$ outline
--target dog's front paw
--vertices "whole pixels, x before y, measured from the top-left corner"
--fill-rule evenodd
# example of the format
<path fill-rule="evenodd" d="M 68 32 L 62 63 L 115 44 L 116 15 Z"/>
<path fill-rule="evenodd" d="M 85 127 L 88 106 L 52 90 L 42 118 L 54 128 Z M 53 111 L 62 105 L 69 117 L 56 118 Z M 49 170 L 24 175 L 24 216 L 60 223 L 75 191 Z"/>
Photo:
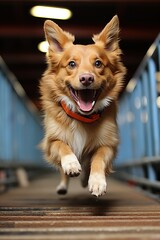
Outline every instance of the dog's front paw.
<path fill-rule="evenodd" d="M 106 179 L 105 176 L 102 175 L 97 173 L 93 173 L 95 174 L 91 174 L 89 178 L 88 184 L 89 188 L 89 190 L 91 193 L 93 195 L 98 197 L 104 195 L 106 193 L 107 185 Z"/>
<path fill-rule="evenodd" d="M 61 162 L 62 168 L 65 174 L 69 176 L 74 177 L 79 175 L 81 171 L 81 166 L 78 160 L 74 154 L 69 154 L 71 155 L 67 155 L 61 159 Z"/>

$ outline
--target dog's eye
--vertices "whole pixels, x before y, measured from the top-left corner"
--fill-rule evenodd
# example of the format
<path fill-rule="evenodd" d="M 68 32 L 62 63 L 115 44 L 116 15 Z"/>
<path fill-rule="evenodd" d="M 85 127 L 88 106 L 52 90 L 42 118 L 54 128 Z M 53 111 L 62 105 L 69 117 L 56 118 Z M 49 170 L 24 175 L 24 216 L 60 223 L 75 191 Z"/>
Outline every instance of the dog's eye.
<path fill-rule="evenodd" d="M 76 62 L 72 60 L 72 61 L 69 62 L 68 65 L 70 69 L 74 69 L 76 66 Z"/>
<path fill-rule="evenodd" d="M 96 60 L 94 64 L 96 66 L 94 67 L 100 68 L 102 66 L 102 62 L 100 60 Z"/>

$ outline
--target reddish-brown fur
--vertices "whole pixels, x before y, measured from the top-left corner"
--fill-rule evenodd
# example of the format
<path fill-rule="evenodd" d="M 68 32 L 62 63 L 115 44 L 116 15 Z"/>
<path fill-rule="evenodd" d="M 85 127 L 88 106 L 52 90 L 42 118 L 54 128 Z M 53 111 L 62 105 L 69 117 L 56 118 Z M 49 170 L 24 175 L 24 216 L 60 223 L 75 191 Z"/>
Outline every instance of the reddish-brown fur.
<path fill-rule="evenodd" d="M 89 191 L 94 195 L 99 196 L 105 194 L 107 185 L 106 177 L 112 170 L 112 161 L 116 155 L 119 140 L 116 120 L 117 108 L 117 99 L 123 84 L 123 80 L 126 70 L 121 61 L 121 51 L 118 44 L 119 24 L 118 18 L 116 15 L 106 26 L 101 33 L 93 37 L 94 44 L 86 45 L 73 45 L 74 36 L 62 30 L 58 25 L 51 21 L 46 21 L 44 27 L 46 38 L 49 44 L 49 48 L 47 56 L 48 66 L 41 80 L 40 86 L 42 105 L 44 112 L 44 122 L 45 136 L 42 143 L 42 148 L 45 154 L 45 158 L 51 163 L 59 167 L 62 177 L 60 184 L 57 189 L 58 193 L 62 194 L 67 192 L 68 180 L 68 176 L 78 176 L 82 172 L 82 182 L 83 186 L 89 186 Z M 88 112 L 80 108 L 77 104 L 71 93 L 71 87 L 76 90 L 87 89 L 100 89 L 100 93 L 93 108 Z M 74 119 L 67 115 L 60 103 L 61 100 L 65 101 L 66 105 L 74 112 L 88 116 L 98 111 L 102 112 L 101 118 L 92 123 L 85 123 Z M 90 74 L 94 80 L 89 86 L 84 86 L 81 82 L 79 77 L 84 74 Z M 83 108 L 86 108 L 85 104 L 89 104 L 83 103 Z M 76 65 L 72 67 L 73 61 Z"/>

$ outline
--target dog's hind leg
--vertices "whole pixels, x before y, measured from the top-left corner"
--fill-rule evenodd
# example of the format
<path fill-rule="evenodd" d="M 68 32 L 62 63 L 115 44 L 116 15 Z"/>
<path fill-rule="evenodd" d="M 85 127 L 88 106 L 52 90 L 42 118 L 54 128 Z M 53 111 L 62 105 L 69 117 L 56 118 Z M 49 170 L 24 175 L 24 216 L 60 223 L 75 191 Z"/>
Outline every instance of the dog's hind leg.
<path fill-rule="evenodd" d="M 82 161 L 82 168 L 81 183 L 83 188 L 84 186 L 84 188 L 88 186 L 88 182 L 90 171 L 90 156 L 88 157 L 86 156 Z"/>
<path fill-rule="evenodd" d="M 56 191 L 57 189 L 57 193 L 63 195 L 67 193 L 68 185 L 69 181 L 69 177 L 64 173 L 63 169 L 60 168 L 61 182 L 60 180 L 59 186 L 58 184 Z"/>

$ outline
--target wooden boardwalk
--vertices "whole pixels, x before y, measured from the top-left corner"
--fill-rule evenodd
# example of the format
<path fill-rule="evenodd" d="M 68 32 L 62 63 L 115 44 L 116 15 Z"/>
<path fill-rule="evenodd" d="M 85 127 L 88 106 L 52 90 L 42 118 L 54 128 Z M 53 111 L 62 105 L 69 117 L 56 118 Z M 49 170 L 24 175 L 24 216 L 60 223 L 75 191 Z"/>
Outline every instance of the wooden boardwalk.
<path fill-rule="evenodd" d="M 95 240 L 112 239 L 130 240 L 141 239 L 145 240 L 152 239 L 160 240 L 160 206 L 159 202 L 148 197 L 133 188 L 115 180 L 109 178 L 108 188 L 108 192 L 105 197 L 97 198 L 93 197 L 88 193 L 88 189 L 81 188 L 79 179 L 75 178 L 71 179 L 70 189 L 68 195 L 60 196 L 55 193 L 55 188 L 57 183 L 58 177 L 49 174 L 48 176 L 42 176 L 37 180 L 31 182 L 30 186 L 26 188 L 20 188 L 12 189 L 8 192 L 0 196 L 0 239 L 13 240 L 47 240 L 51 239 L 64 240 L 71 240 L 88 239 Z"/>

